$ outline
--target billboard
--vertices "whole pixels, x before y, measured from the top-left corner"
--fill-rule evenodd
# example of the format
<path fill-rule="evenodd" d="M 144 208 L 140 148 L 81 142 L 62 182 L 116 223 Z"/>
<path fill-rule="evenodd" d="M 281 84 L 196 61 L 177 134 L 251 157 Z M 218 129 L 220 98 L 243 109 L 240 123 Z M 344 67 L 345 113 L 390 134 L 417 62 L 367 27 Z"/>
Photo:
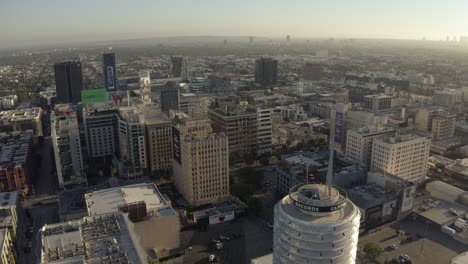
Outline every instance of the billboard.
<path fill-rule="evenodd" d="M 174 127 L 172 127 L 172 134 L 173 152 L 173 157 L 181 166 L 181 152 L 180 131 Z"/>
<path fill-rule="evenodd" d="M 383 217 L 390 215 L 392 215 L 396 208 L 396 200 L 388 202 L 383 205 L 382 214 Z"/>
<path fill-rule="evenodd" d="M 211 225 L 229 221 L 234 220 L 235 216 L 234 211 L 229 211 L 231 212 L 224 213 L 220 213 L 215 215 L 209 216 L 209 224 Z"/>
<path fill-rule="evenodd" d="M 404 191 L 402 201 L 401 212 L 405 212 L 413 209 L 413 206 L 416 189 L 416 186 L 411 186 L 404 189 Z"/>
<path fill-rule="evenodd" d="M 107 84 L 107 88 L 108 90 L 112 90 L 115 89 L 114 72 L 114 67 L 112 66 L 107 66 L 106 68 Z"/>
<path fill-rule="evenodd" d="M 335 127 L 334 140 L 335 142 L 340 144 L 343 143 L 342 141 L 344 130 L 343 124 L 344 126 L 344 117 L 342 112 L 336 112 L 335 119 Z"/>
<path fill-rule="evenodd" d="M 108 95 L 106 89 L 94 89 L 90 90 L 82 90 L 81 93 L 81 101 L 84 103 L 95 103 L 104 102 L 108 101 Z"/>

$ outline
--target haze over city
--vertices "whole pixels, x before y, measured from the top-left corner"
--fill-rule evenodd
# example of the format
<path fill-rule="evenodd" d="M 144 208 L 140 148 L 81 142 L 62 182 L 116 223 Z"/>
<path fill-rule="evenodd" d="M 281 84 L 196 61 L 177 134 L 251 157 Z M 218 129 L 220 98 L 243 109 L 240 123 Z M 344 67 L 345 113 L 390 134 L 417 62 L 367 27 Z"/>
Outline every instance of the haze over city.
<path fill-rule="evenodd" d="M 363 38 L 426 39 L 437 40 L 467 35 L 468 17 L 466 13 L 468 2 L 461 0 L 454 0 L 449 3 L 435 0 L 393 1 L 371 0 L 346 1 L 342 0 L 322 1 L 295 0 L 289 1 L 272 0 L 268 1 L 232 1 L 226 0 L 214 1 L 206 0 L 198 1 L 182 0 L 178 1 L 144 0 L 129 1 L 121 0 L 112 0 L 96 1 L 91 0 L 73 1 L 48 0 L 44 1 L 21 0 L 17 1 L 0 1 L 1 47 L 25 46 L 25 42 L 46 44 L 140 38 L 179 36 L 258 36 L 274 38 L 283 37 L 288 34 L 295 38 Z"/>
<path fill-rule="evenodd" d="M 336 264 L 468 264 L 468 1 L 462 0 L 439 1 L 303 0 L 186 0 L 172 1 L 150 0 L 0 0 L 0 201 L 0 264 Z"/>

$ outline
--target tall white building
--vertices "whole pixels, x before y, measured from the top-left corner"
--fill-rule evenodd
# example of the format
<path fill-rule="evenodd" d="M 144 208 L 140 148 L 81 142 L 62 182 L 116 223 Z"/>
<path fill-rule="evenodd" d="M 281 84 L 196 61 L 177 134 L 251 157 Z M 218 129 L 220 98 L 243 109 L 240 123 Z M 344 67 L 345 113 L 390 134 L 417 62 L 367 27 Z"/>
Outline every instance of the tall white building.
<path fill-rule="evenodd" d="M 59 186 L 61 189 L 85 185 L 87 184 L 87 180 L 84 168 L 82 148 L 81 149 L 80 132 L 76 112 L 74 109 L 70 109 L 70 105 L 57 105 L 51 115 L 51 134 L 58 179 Z"/>
<path fill-rule="evenodd" d="M 146 70 L 143 70 L 139 72 L 139 76 L 140 80 L 139 79 L 140 89 L 140 96 L 143 102 L 146 103 L 150 103 L 152 99 L 151 96 L 151 86 L 150 71 Z"/>
<path fill-rule="evenodd" d="M 147 166 L 147 153 L 146 148 L 145 127 L 143 114 L 135 107 L 130 106 L 128 107 L 120 107 L 119 131 L 120 161 L 123 164 L 119 165 L 119 175 L 129 178 L 135 178 L 143 176 Z"/>
<path fill-rule="evenodd" d="M 344 191 L 330 186 L 318 184 L 307 184 L 294 187 L 289 194 L 276 204 L 274 210 L 273 260 L 273 264 L 288 263 L 341 264 L 355 264 L 360 222 L 360 211 L 352 202 L 348 200 Z"/>
<path fill-rule="evenodd" d="M 414 134 L 406 134 L 384 139 L 375 139 L 373 142 L 371 164 L 371 171 L 387 172 L 394 175 L 411 182 L 421 182 L 426 177 L 427 165 L 431 142 L 431 138 L 429 137 L 418 136 Z"/>

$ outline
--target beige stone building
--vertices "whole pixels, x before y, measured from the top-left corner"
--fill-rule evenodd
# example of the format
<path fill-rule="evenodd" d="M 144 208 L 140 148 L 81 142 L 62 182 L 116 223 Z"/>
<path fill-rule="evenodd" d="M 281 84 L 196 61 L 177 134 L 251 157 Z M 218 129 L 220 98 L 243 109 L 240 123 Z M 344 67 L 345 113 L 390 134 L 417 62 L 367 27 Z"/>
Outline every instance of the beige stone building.
<path fill-rule="evenodd" d="M 213 133 L 203 135 L 189 134 L 180 137 L 179 134 L 174 137 L 174 150 L 173 173 L 174 181 L 177 188 L 190 205 L 196 206 L 216 202 L 229 195 L 229 155 L 228 140 L 224 133 L 217 134 Z"/>
<path fill-rule="evenodd" d="M 172 122 L 168 117 L 162 116 L 159 118 L 153 118 L 145 121 L 146 128 L 147 144 L 148 153 L 149 167 L 153 176 L 159 176 L 170 175 L 172 172 Z"/>
<path fill-rule="evenodd" d="M 230 153 L 250 153 L 258 150 L 258 127 L 257 114 L 254 109 L 244 110 L 246 109 L 217 109 L 215 110 L 209 110 L 209 116 L 212 123 L 213 131 L 218 133 L 223 132 L 229 139 L 229 147 Z"/>
<path fill-rule="evenodd" d="M 421 182 L 425 178 L 427 170 L 427 163 L 429 155 L 431 140 L 429 137 L 418 136 L 414 134 L 406 134 L 389 138 L 381 139 L 375 139 L 373 142 L 371 164 L 371 171 L 387 172 L 408 181 L 415 182 Z"/>
<path fill-rule="evenodd" d="M 381 139 L 388 138 L 395 135 L 395 129 L 382 127 L 367 127 L 363 128 L 349 130 L 347 131 L 346 154 L 347 158 L 361 165 L 366 167 L 370 166 L 372 154 L 372 144 L 375 139 Z"/>
<path fill-rule="evenodd" d="M 12 240 L 11 235 L 8 229 L 6 228 L 2 228 L 4 229 L 0 229 L 0 264 L 6 264 L 15 263 L 15 253 L 14 246 Z"/>
<path fill-rule="evenodd" d="M 450 138 L 454 136 L 456 119 L 456 115 L 454 114 L 448 114 L 447 112 L 447 114 L 435 116 L 432 120 L 432 141 L 437 141 L 446 139 Z"/>

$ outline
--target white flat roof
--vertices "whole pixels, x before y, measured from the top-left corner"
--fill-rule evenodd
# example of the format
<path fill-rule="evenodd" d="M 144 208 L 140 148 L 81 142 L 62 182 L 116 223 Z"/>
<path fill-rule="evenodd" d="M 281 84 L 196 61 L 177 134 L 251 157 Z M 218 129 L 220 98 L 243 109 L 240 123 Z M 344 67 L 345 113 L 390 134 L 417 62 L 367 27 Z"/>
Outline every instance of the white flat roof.
<path fill-rule="evenodd" d="M 125 204 L 129 204 L 144 201 L 146 204 L 147 211 L 159 211 L 160 215 L 173 215 L 176 213 L 166 201 L 153 183 L 141 183 L 139 184 L 130 185 L 119 187 L 96 191 L 91 193 L 85 194 L 86 203 L 89 216 L 104 214 L 119 211 L 118 207 Z"/>

